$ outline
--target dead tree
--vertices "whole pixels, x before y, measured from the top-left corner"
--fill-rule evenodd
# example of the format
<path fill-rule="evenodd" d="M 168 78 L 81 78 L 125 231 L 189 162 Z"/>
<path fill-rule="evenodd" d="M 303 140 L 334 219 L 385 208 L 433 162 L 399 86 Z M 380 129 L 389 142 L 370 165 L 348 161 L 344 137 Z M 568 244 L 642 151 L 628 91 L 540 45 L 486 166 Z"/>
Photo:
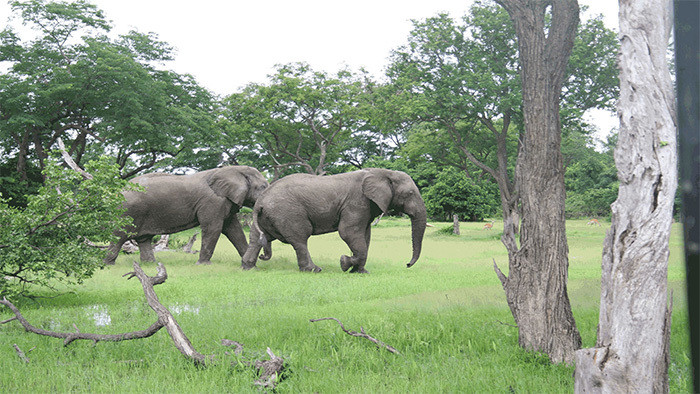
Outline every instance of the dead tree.
<path fill-rule="evenodd" d="M 618 107 L 620 129 L 615 158 L 620 186 L 617 200 L 612 206 L 612 223 L 604 242 L 598 336 L 595 348 L 584 349 L 576 352 L 575 392 L 668 392 L 668 360 L 670 324 L 670 308 L 667 304 L 667 273 L 673 202 L 677 184 L 676 126 L 674 92 L 670 76 L 666 54 L 671 26 L 670 2 L 646 0 L 621 0 L 620 5 L 620 96 Z"/>

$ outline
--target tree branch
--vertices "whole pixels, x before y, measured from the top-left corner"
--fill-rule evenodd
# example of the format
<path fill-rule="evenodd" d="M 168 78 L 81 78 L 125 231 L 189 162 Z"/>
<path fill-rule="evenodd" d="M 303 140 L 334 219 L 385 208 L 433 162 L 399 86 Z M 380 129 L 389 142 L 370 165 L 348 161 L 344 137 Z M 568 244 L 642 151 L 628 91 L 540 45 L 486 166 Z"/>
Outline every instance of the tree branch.
<path fill-rule="evenodd" d="M 77 164 L 66 150 L 63 142 L 60 136 L 57 141 L 61 154 L 65 161 L 71 168 L 79 173 L 86 179 L 93 179 L 93 176 L 82 169 Z"/>
<path fill-rule="evenodd" d="M 396 354 L 402 354 L 391 346 L 386 344 L 381 341 L 376 339 L 365 333 L 364 328 L 361 327 L 361 331 L 359 333 L 355 331 L 346 329 L 342 323 L 338 319 L 331 317 L 327 318 L 311 319 L 310 322 L 314 322 L 326 320 L 333 320 L 337 322 L 340 326 L 343 331 L 349 335 L 363 338 L 367 339 L 375 344 L 379 348 L 383 347 L 390 352 Z"/>

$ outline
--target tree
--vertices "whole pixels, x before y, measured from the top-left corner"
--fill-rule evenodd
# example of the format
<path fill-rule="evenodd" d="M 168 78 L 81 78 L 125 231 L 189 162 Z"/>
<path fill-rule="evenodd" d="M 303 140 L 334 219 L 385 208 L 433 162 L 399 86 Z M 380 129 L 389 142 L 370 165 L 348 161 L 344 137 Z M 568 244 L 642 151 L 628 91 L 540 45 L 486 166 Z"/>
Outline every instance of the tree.
<path fill-rule="evenodd" d="M 158 65 L 172 59 L 172 48 L 152 34 L 145 34 L 133 31 L 114 39 L 107 37 L 110 28 L 101 10 L 86 1 L 64 2 L 31 0 L 12 2 L 12 10 L 36 32 L 35 37 L 25 40 L 9 26 L 0 33 L 0 61 L 7 62 L 9 70 L 0 74 L 0 144 L 4 158 L 16 158 L 16 170 L 22 180 L 29 178 L 28 170 L 33 165 L 42 169 L 58 138 L 66 141 L 69 152 L 77 163 L 96 158 L 105 153 L 115 156 L 124 179 L 155 166 L 176 166 L 185 164 L 174 159 L 184 153 L 198 151 L 197 157 L 206 158 L 206 163 L 191 161 L 193 166 L 200 164 L 209 167 L 218 163 L 220 159 L 213 147 L 219 140 L 215 132 L 213 97 L 190 77 L 159 69 Z"/>
<path fill-rule="evenodd" d="M 384 117 L 404 126 L 406 141 L 402 148 L 406 154 L 462 169 L 471 177 L 479 177 L 480 173 L 489 175 L 499 187 L 504 220 L 517 234 L 519 222 L 518 189 L 514 163 L 523 126 L 521 82 L 516 34 L 507 12 L 499 6 L 477 2 L 459 24 L 445 14 L 415 22 L 407 45 L 395 51 L 388 73 L 394 93 L 381 102 L 391 114 Z M 589 20 L 578 29 L 579 36 L 574 43 L 572 62 L 568 67 L 562 93 L 562 117 L 570 130 L 589 131 L 580 116 L 589 108 L 610 108 L 616 91 L 615 55 L 617 46 L 615 34 L 604 27 L 601 16 Z"/>
<path fill-rule="evenodd" d="M 598 335 L 595 348 L 583 349 L 576 353 L 575 387 L 577 392 L 668 392 L 668 361 L 671 310 L 667 297 L 667 274 L 673 206 L 677 183 L 677 160 L 675 100 L 666 54 L 672 21 L 669 2 L 639 1 L 620 1 L 620 32 L 622 39 L 620 62 L 619 142 L 615 154 L 620 184 L 618 197 L 612 208 L 612 223 L 605 240 L 602 263 L 601 295 Z"/>
<path fill-rule="evenodd" d="M 95 269 L 102 266 L 104 251 L 94 246 L 94 243 L 107 243 L 114 238 L 113 229 L 126 225 L 128 219 L 121 216 L 123 199 L 122 191 L 129 183 L 120 179 L 118 169 L 109 158 L 105 157 L 88 163 L 85 168 L 94 175 L 85 179 L 77 172 L 59 165 L 55 159 L 50 158 L 46 161 L 44 170 L 45 182 L 36 195 L 29 196 L 26 208 L 11 207 L 0 195 L 0 297 L 9 297 L 18 294 L 26 294 L 40 287 L 51 287 L 56 280 L 71 283 L 80 283 L 91 276 Z"/>
<path fill-rule="evenodd" d="M 441 170 L 434 183 L 421 193 L 429 216 L 441 220 L 449 220 L 455 215 L 465 220 L 474 221 L 481 221 L 484 217 L 492 215 L 497 209 L 495 184 L 482 181 L 478 183 L 466 177 L 465 173 L 453 167 L 448 167 Z"/>
<path fill-rule="evenodd" d="M 574 351 L 581 346 L 581 337 L 576 327 L 567 293 L 568 249 L 565 231 L 565 199 L 563 162 L 561 148 L 560 97 L 579 19 L 579 8 L 576 0 L 496 0 L 512 18 L 518 41 L 522 88 L 522 111 L 524 123 L 521 147 L 518 154 L 516 177 L 522 212 L 520 247 L 517 246 L 514 234 L 506 228 L 502 238 L 509 252 L 509 273 L 507 277 L 495 267 L 506 294 L 507 301 L 519 329 L 519 343 L 524 348 L 547 353 L 553 362 L 572 362 Z M 547 27 L 545 15 L 551 14 L 551 24 Z"/>
<path fill-rule="evenodd" d="M 241 147 L 238 152 L 231 152 L 234 161 L 239 152 L 247 150 L 254 152 L 260 167 L 274 169 L 276 178 L 288 169 L 298 169 L 311 174 L 323 174 L 344 155 L 351 155 L 352 146 L 342 143 L 356 137 L 366 122 L 361 110 L 361 102 L 365 83 L 354 73 L 344 70 L 332 75 L 319 71 L 314 71 L 308 64 L 296 63 L 278 67 L 269 85 L 249 84 L 242 92 L 231 95 L 225 101 L 223 127 L 230 146 Z"/>

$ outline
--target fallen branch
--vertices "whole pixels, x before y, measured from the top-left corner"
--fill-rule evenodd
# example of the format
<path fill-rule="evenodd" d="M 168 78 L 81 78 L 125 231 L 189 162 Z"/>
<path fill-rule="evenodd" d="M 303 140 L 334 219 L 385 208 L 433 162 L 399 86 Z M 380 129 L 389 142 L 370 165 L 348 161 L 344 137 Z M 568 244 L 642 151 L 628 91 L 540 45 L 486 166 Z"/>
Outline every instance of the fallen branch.
<path fill-rule="evenodd" d="M 312 319 L 311 318 L 310 322 L 316 322 L 326 320 L 333 320 L 337 322 L 340 326 L 343 331 L 349 335 L 357 337 L 365 338 L 372 342 L 380 348 L 383 347 L 390 352 L 395 354 L 399 354 L 401 353 L 391 346 L 386 344 L 383 342 L 372 337 L 366 333 L 362 327 L 359 333 L 355 331 L 346 329 L 342 323 L 338 319 L 331 317 L 326 318 Z"/>
<path fill-rule="evenodd" d="M 155 285 L 164 283 L 167 278 L 167 273 L 164 266 L 159 263 L 156 276 L 150 277 L 145 274 L 137 262 L 134 262 L 134 271 L 123 275 L 129 278 L 138 277 L 141 282 L 148 304 L 158 315 L 158 320 L 145 330 L 136 331 L 118 334 L 105 334 L 83 333 L 76 328 L 75 332 L 54 332 L 35 327 L 28 322 L 11 302 L 4 298 L 0 302 L 0 304 L 7 306 L 15 315 L 15 319 L 19 321 L 26 331 L 45 336 L 64 339 L 64 347 L 76 340 L 90 340 L 96 343 L 100 341 L 120 341 L 146 338 L 152 336 L 162 328 L 166 328 L 176 346 L 181 353 L 197 363 L 203 363 L 206 357 L 195 351 L 188 339 L 168 310 L 159 301 L 153 289 Z"/>
<path fill-rule="evenodd" d="M 5 298 L 0 300 L 0 304 L 8 307 L 15 314 L 13 318 L 0 322 L 2 324 L 16 320 L 24 327 L 26 331 L 41 335 L 64 339 L 64 347 L 76 340 L 91 340 L 96 343 L 100 341 L 120 341 L 150 337 L 161 329 L 165 327 L 176 347 L 183 355 L 198 365 L 205 365 L 214 361 L 214 356 L 206 356 L 196 351 L 168 309 L 161 304 L 154 290 L 154 286 L 164 283 L 167 279 L 167 273 L 162 263 L 158 263 L 157 274 L 153 277 L 146 275 L 138 263 L 134 261 L 133 265 L 134 271 L 122 275 L 128 279 L 137 277 L 141 283 L 148 304 L 158 316 L 158 320 L 145 330 L 119 334 L 103 334 L 81 333 L 74 324 L 75 332 L 56 332 L 40 329 L 30 324 L 13 304 Z M 285 369 L 284 360 L 280 357 L 275 356 L 268 347 L 267 352 L 271 360 L 256 360 L 245 364 L 257 369 L 261 376 L 253 384 L 266 388 L 274 389 L 278 382 L 283 379 L 280 375 Z M 238 355 L 242 353 L 243 347 L 239 342 L 223 339 L 220 344 L 234 348 L 234 354 Z M 15 349 L 22 360 L 29 363 L 29 360 L 16 344 Z"/>
<path fill-rule="evenodd" d="M 25 362 L 25 363 L 29 363 L 30 361 L 23 351 L 21 350 L 17 344 L 15 344 L 13 345 L 17 353 L 21 360 Z M 27 353 L 31 352 L 35 348 L 31 348 Z"/>
<path fill-rule="evenodd" d="M 33 326 L 23 317 L 18 309 L 7 299 L 3 298 L 0 302 L 0 304 L 7 306 L 15 315 L 15 317 L 25 329 L 26 331 L 45 336 L 64 339 L 64 347 L 76 340 L 91 340 L 96 343 L 100 341 L 119 341 L 149 337 L 157 332 L 163 325 L 159 322 L 154 323 L 152 326 L 145 330 L 119 334 L 97 334 L 74 332 L 55 332 L 42 329 Z"/>

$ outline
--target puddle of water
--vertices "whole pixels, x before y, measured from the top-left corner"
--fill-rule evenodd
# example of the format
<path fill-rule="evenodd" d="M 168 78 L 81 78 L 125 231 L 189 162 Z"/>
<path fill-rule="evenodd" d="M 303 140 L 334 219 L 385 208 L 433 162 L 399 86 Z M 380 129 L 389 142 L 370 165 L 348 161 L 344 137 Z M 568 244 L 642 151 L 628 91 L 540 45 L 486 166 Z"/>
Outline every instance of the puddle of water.
<path fill-rule="evenodd" d="M 198 315 L 200 311 L 200 307 L 186 304 L 176 304 L 169 307 L 170 312 L 176 315 L 179 315 L 183 313 L 191 313 L 195 315 Z"/>
<path fill-rule="evenodd" d="M 91 315 L 96 327 L 102 327 L 107 326 L 111 324 L 111 317 L 105 307 L 101 305 L 91 305 L 86 308 L 89 316 Z"/>

